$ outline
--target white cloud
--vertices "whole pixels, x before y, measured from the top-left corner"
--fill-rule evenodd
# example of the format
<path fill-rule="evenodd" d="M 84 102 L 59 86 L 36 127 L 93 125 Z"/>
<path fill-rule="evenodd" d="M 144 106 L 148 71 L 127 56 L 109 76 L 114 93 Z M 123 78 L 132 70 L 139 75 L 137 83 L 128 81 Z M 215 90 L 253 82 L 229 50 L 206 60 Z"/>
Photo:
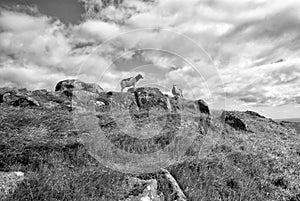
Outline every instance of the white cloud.
<path fill-rule="evenodd" d="M 227 96 L 242 107 L 253 106 L 271 105 L 275 106 L 292 103 L 299 104 L 294 101 L 300 95 L 299 88 L 300 63 L 298 59 L 300 52 L 300 46 L 297 42 L 300 38 L 300 2 L 289 0 L 284 1 L 278 0 L 271 1 L 261 0 L 243 0 L 234 2 L 230 0 L 205 0 L 201 1 L 193 0 L 189 1 L 175 0 L 150 1 L 124 0 L 119 6 L 105 5 L 100 0 L 84 0 L 87 10 L 84 21 L 78 25 L 67 26 L 46 16 L 40 15 L 34 16 L 21 12 L 1 10 L 0 21 L 1 32 L 0 37 L 0 84 L 9 83 L 19 85 L 23 82 L 30 86 L 45 86 L 66 76 L 77 76 L 88 81 L 98 81 L 100 75 L 105 74 L 100 85 L 107 89 L 117 87 L 119 80 L 130 73 L 135 74 L 138 66 L 152 64 L 153 71 L 145 73 L 149 78 L 148 82 L 157 83 L 168 88 L 175 82 L 182 86 L 188 97 L 194 95 L 210 99 L 218 99 Z M 195 64 L 198 71 L 193 70 L 190 64 Z M 102 43 L 114 36 L 118 38 Z M 136 49 L 148 49 L 137 53 Z M 218 76 L 224 81 L 224 85 L 219 81 Z M 277 63 L 272 63 L 281 59 L 284 61 Z M 213 64 L 217 64 L 217 70 Z M 16 74 L 15 78 L 11 77 Z"/>
<path fill-rule="evenodd" d="M 88 20 L 86 21 L 75 27 L 74 26 L 74 31 L 78 31 L 79 33 L 77 34 L 82 35 L 83 35 L 88 38 L 90 37 L 94 37 L 99 40 L 102 41 L 103 41 L 107 40 L 116 36 L 121 32 L 119 27 L 116 25 L 112 23 L 109 23 L 98 20 Z"/>

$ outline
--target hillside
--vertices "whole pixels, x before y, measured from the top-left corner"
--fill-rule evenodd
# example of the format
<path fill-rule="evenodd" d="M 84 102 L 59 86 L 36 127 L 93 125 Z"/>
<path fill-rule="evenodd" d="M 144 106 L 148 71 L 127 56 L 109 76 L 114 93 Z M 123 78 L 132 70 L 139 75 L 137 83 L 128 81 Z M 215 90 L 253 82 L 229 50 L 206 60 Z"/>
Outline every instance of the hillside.
<path fill-rule="evenodd" d="M 172 133 L 179 129 L 181 138 L 188 138 L 190 132 L 196 136 L 191 145 L 185 151 L 178 162 L 165 167 L 175 179 L 188 200 L 261 200 L 296 201 L 300 200 L 300 134 L 286 124 L 274 121 L 253 112 L 228 111 L 221 114 L 217 112 L 210 112 L 204 101 L 196 100 L 184 100 L 179 103 L 177 99 L 169 98 L 172 112 L 171 116 L 163 117 L 159 115 L 169 110 L 166 97 L 156 88 L 138 88 L 136 94 L 131 91 L 125 93 L 111 92 L 104 92 L 98 85 L 75 81 L 67 81 L 57 84 L 55 92 L 45 90 L 29 91 L 25 89 L 1 88 L 0 94 L 0 172 L 24 172 L 24 179 L 16 185 L 15 189 L 5 196 L 5 200 L 114 200 L 142 200 L 141 195 L 145 194 L 149 185 L 154 188 L 152 200 L 177 200 L 178 196 L 162 172 L 141 172 L 137 173 L 117 171 L 119 167 L 114 170 L 105 166 L 89 154 L 90 152 L 83 139 L 84 132 L 74 119 L 74 115 L 89 110 L 89 102 L 83 102 L 95 98 L 93 104 L 101 127 L 108 133 L 115 145 L 131 153 L 141 154 L 157 150 L 168 144 L 173 137 Z M 145 140 L 134 144 L 131 138 L 125 138 L 123 132 L 131 132 L 131 127 L 126 127 L 129 116 L 134 123 L 135 129 L 139 129 L 138 135 L 143 135 L 161 128 L 156 128 L 164 118 L 171 119 L 163 128 L 162 135 L 153 142 Z M 114 116 L 117 125 L 123 125 L 124 129 L 118 130 L 106 112 L 108 107 L 113 105 L 118 111 L 121 116 Z M 122 116 L 129 106 L 129 115 Z M 182 115 L 178 126 L 178 111 Z M 74 89 L 80 89 L 78 93 L 74 94 Z M 153 113 L 149 114 L 150 108 Z"/>
<path fill-rule="evenodd" d="M 300 133 L 300 119 L 286 119 L 282 120 L 276 120 L 280 123 L 283 124 L 295 129 L 298 134 Z"/>

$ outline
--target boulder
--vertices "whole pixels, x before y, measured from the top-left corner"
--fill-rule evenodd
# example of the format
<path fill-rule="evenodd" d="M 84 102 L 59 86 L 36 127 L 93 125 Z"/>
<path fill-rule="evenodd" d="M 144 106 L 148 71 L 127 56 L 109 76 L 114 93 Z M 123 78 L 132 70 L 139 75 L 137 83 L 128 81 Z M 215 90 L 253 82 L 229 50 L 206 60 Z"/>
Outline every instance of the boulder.
<path fill-rule="evenodd" d="M 40 106 L 39 102 L 33 98 L 31 97 L 26 94 L 22 94 L 15 91 L 5 93 L 2 97 L 2 102 L 8 105 L 14 106 L 17 107 L 19 106 L 24 107 L 30 107 L 34 106 L 36 107 Z"/>
<path fill-rule="evenodd" d="M 224 111 L 221 115 L 221 117 L 225 122 L 225 123 L 229 125 L 236 130 L 248 131 L 247 130 L 247 126 L 245 122 L 240 118 L 239 117 L 238 115 L 233 112 Z"/>
<path fill-rule="evenodd" d="M 208 114 L 209 116 L 210 112 L 209 108 L 207 104 L 204 100 L 200 99 L 196 101 L 198 105 L 198 110 L 199 108 L 200 113 Z"/>
<path fill-rule="evenodd" d="M 151 108 L 158 108 L 164 110 L 168 110 L 167 99 L 167 98 L 158 88 L 146 87 L 140 87 L 142 88 L 137 88 L 134 92 L 133 88 L 128 89 L 128 92 L 134 94 L 136 102 L 139 108 L 142 109 L 148 110 Z"/>
<path fill-rule="evenodd" d="M 74 89 L 78 90 L 82 90 L 87 91 L 94 93 L 99 93 L 103 92 L 103 90 L 98 84 L 94 83 L 86 83 L 76 79 L 66 79 L 68 80 L 64 80 L 57 83 L 55 87 L 55 92 L 60 92 L 69 98 L 72 98 L 73 91 Z"/>
<path fill-rule="evenodd" d="M 121 201 L 164 201 L 163 196 L 162 194 L 158 194 L 157 189 L 157 180 L 154 179 L 146 180 L 139 179 L 139 178 L 132 177 L 128 179 L 128 191 L 132 192 L 136 192 L 138 193 L 133 193 L 128 195 L 127 198 L 126 198 Z"/>
<path fill-rule="evenodd" d="M 188 113 L 195 114 L 203 114 L 210 115 L 210 113 L 208 105 L 204 101 L 200 99 L 195 101 L 195 100 L 180 99 L 174 98 L 173 98 L 172 103 L 174 108 L 178 109 L 179 108 L 184 111 Z"/>
<path fill-rule="evenodd" d="M 170 107 L 172 113 L 183 113 L 188 116 L 190 115 L 194 117 L 194 121 L 198 123 L 199 127 L 199 132 L 204 135 L 207 131 L 207 129 L 210 125 L 210 113 L 209 108 L 205 101 L 200 99 L 198 100 L 189 100 L 181 98 L 175 97 L 170 97 L 162 93 L 159 89 L 155 88 L 145 87 L 137 88 L 134 92 L 133 87 L 127 91 L 135 95 L 136 103 L 140 109 L 147 111 L 154 108 L 162 113 L 170 112 Z"/>

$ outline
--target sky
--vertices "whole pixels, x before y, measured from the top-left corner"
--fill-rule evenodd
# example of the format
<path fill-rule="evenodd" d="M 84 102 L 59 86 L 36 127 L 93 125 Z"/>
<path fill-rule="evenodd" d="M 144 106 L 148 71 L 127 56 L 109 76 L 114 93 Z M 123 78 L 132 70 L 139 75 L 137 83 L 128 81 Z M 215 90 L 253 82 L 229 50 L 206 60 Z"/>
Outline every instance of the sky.
<path fill-rule="evenodd" d="M 141 73 L 145 77 L 137 86 L 159 87 L 164 93 L 170 93 L 173 83 L 182 88 L 184 97 L 191 99 L 204 99 L 212 109 L 241 110 L 253 110 L 273 119 L 300 118 L 300 2 L 292 0 L 191 0 L 187 1 L 177 0 L 66 0 L 0 0 L 0 86 L 25 87 L 31 90 L 45 88 L 53 90 L 56 83 L 61 80 L 75 78 L 88 82 L 96 82 L 106 90 L 120 90 L 120 80 Z"/>

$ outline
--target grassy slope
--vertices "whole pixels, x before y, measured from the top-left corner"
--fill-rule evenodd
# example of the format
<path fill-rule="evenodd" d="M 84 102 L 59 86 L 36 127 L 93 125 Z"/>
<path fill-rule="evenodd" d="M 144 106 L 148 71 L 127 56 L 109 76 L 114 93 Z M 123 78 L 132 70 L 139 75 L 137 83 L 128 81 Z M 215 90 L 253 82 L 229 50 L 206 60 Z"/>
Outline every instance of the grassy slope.
<path fill-rule="evenodd" d="M 126 186 L 125 175 L 108 169 L 98 164 L 78 141 L 78 134 L 73 125 L 70 113 L 66 111 L 52 111 L 18 108 L 0 107 L 0 171 L 24 171 L 27 178 L 8 200 L 119 200 L 131 194 Z M 223 130 L 221 139 L 206 158 L 192 158 L 188 161 L 168 168 L 190 200 L 284 200 L 293 201 L 300 200 L 300 136 L 296 132 L 273 121 L 251 117 L 241 113 L 240 117 L 245 119 L 251 132 L 236 131 L 227 126 Z M 174 200 L 168 185 L 159 174 L 139 175 L 143 178 L 155 177 L 159 182 L 159 190 L 164 192 L 166 200 Z M 213 124 L 219 124 L 215 118 Z"/>

